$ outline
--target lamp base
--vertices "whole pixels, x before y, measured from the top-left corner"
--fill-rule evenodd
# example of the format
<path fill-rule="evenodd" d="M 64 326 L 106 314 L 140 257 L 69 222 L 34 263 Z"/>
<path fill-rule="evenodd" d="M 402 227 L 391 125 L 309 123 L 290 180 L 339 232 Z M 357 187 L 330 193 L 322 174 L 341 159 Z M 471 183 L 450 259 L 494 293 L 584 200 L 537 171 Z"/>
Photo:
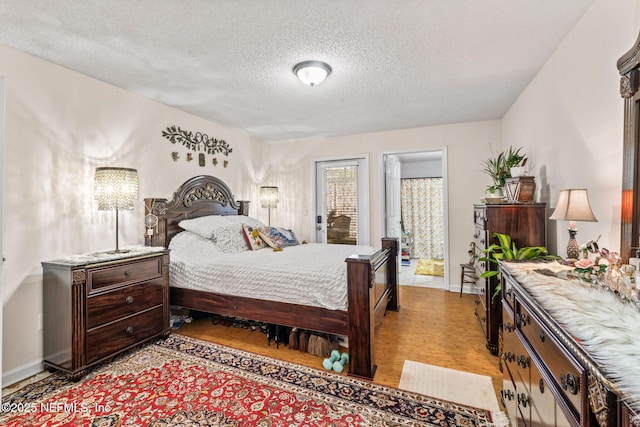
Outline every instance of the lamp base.
<path fill-rule="evenodd" d="M 128 249 L 117 249 L 109 251 L 105 252 L 107 253 L 112 254 L 127 253 L 131 251 Z"/>
<path fill-rule="evenodd" d="M 573 229 L 569 228 L 569 240 L 567 246 L 567 259 L 578 259 L 580 254 L 579 246 L 577 241 L 575 237 L 577 233 L 577 229 Z"/>

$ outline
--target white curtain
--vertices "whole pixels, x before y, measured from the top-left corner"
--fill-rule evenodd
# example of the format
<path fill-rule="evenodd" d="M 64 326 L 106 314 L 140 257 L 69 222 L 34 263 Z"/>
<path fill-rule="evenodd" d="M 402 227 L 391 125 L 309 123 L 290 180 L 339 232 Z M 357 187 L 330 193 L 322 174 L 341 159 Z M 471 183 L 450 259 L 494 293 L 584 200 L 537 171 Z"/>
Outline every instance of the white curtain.
<path fill-rule="evenodd" d="M 444 259 L 444 223 L 442 178 L 419 178 L 415 179 L 401 179 L 401 195 L 403 230 L 410 233 L 411 239 L 411 258 Z"/>

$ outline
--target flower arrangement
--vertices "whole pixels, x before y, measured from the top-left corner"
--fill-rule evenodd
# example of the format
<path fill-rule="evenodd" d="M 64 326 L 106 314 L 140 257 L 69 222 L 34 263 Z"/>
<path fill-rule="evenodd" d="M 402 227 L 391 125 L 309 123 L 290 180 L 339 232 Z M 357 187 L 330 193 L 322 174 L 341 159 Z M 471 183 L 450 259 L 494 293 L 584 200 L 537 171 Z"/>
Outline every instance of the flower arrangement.
<path fill-rule="evenodd" d="M 598 275 L 604 274 L 607 268 L 607 264 L 600 264 L 593 260 L 589 259 L 580 259 L 574 263 L 574 274 L 579 278 L 586 281 L 591 281 L 593 276 L 598 277 Z"/>
<path fill-rule="evenodd" d="M 493 182 L 494 183 L 486 188 L 490 193 L 494 193 L 497 189 L 501 189 L 504 187 L 506 179 L 511 177 L 511 168 L 519 166 L 525 163 L 527 159 L 525 154 L 521 154 L 522 147 L 515 149 L 509 146 L 508 150 L 500 152 L 496 155 L 492 151 L 492 157 L 483 161 L 483 172 L 490 176 Z"/>

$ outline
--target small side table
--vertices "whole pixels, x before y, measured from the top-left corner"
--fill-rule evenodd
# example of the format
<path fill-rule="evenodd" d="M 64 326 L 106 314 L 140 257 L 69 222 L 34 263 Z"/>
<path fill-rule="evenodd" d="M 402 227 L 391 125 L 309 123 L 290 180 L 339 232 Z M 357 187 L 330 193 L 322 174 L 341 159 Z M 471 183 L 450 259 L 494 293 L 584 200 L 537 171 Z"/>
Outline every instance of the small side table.
<path fill-rule="evenodd" d="M 80 379 L 89 368 L 137 345 L 160 336 L 168 336 L 171 331 L 169 324 L 169 297 L 168 276 L 169 250 L 161 247 L 136 246 L 130 248 L 130 252 L 113 254 L 105 252 L 77 255 L 42 263 L 43 271 L 44 357 L 44 365 L 47 370 L 59 370 L 65 372 L 74 380 Z"/>
<path fill-rule="evenodd" d="M 463 290 L 464 284 L 473 284 L 477 283 L 478 277 L 475 269 L 475 265 L 471 263 L 464 264 L 460 264 L 461 268 L 461 282 L 460 297 L 462 297 Z"/>

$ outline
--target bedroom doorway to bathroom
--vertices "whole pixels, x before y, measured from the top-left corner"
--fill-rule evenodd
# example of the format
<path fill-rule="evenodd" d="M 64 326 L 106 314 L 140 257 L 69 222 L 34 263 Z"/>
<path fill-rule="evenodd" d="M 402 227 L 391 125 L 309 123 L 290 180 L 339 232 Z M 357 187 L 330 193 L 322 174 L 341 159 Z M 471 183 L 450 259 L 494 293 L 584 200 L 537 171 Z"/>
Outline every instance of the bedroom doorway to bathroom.
<path fill-rule="evenodd" d="M 368 231 L 369 227 L 368 191 L 368 161 L 366 157 L 356 158 L 329 160 L 315 162 L 316 176 L 316 209 L 315 216 L 316 242 L 358 245 L 369 245 Z"/>
<path fill-rule="evenodd" d="M 446 150 L 442 148 L 425 151 L 383 153 L 384 207 L 383 216 L 385 220 L 384 231 L 386 235 L 398 237 L 401 243 L 400 284 L 449 289 L 448 246 L 447 230 L 446 169 Z"/>

